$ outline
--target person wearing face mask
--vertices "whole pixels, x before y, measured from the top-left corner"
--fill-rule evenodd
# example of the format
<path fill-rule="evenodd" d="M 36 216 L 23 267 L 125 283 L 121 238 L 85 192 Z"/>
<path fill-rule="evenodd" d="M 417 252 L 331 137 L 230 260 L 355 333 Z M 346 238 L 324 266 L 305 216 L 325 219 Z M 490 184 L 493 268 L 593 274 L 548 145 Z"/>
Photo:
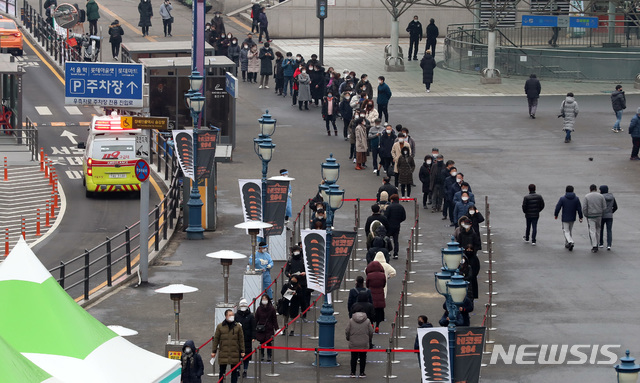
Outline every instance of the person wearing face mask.
<path fill-rule="evenodd" d="M 412 58 L 417 61 L 417 55 L 419 44 L 423 37 L 422 26 L 418 19 L 418 15 L 414 15 L 413 19 L 408 25 L 405 32 L 409 32 L 410 40 L 410 44 L 408 56 L 408 61 L 411 61 Z"/>
<path fill-rule="evenodd" d="M 405 127 L 401 127 L 400 131 L 404 134 L 405 138 L 405 142 L 408 143 L 409 146 L 411 150 L 411 157 L 415 158 L 416 146 L 415 141 L 409 134 L 409 129 Z"/>
<path fill-rule="evenodd" d="M 348 133 L 349 126 L 353 117 L 353 110 L 350 105 L 351 96 L 349 92 L 344 92 L 341 100 L 339 104 L 339 112 L 341 117 L 343 121 L 343 132 L 344 140 L 347 141 L 349 136 L 349 131 Z"/>
<path fill-rule="evenodd" d="M 369 144 L 370 149 L 372 154 L 373 164 L 373 173 L 379 176 L 380 174 L 380 168 L 381 166 L 378 162 L 379 154 L 380 138 L 383 134 L 385 130 L 385 126 L 381 124 L 381 118 L 375 118 L 374 123 L 369 130 L 368 136 L 367 136 Z"/>
<path fill-rule="evenodd" d="M 247 355 L 251 353 L 253 348 L 252 343 L 256 338 L 255 329 L 256 331 L 256 321 L 254 316 L 251 312 L 246 299 L 243 298 L 239 301 L 238 310 L 235 315 L 235 320 L 242 326 L 244 339 L 244 351 Z M 249 357 L 243 360 L 243 367 L 242 378 L 247 378 L 247 371 L 251 357 L 250 355 Z"/>
<path fill-rule="evenodd" d="M 479 262 L 475 264 L 476 261 L 471 262 L 472 258 L 477 259 L 477 252 L 482 249 L 482 245 L 480 235 L 473 228 L 471 219 L 463 215 L 458 221 L 459 227 L 455 228 L 454 235 L 455 239 L 461 248 L 465 249 L 465 254 L 470 261 L 474 273 L 477 276 L 479 272 Z"/>
<path fill-rule="evenodd" d="M 181 383 L 201 383 L 201 377 L 204 373 L 204 365 L 201 357 L 195 345 L 193 340 L 187 340 L 182 347 L 181 366 Z"/>
<path fill-rule="evenodd" d="M 301 309 L 301 304 L 302 288 L 299 283 L 297 276 L 292 276 L 288 282 L 282 286 L 281 293 L 284 299 L 286 300 L 287 308 L 284 315 L 284 326 L 288 329 L 283 332 L 284 334 L 288 330 L 289 332 L 288 336 L 294 336 L 295 330 L 295 321 L 288 325 L 289 321 L 297 317 Z"/>
<path fill-rule="evenodd" d="M 457 184 L 456 179 L 457 174 L 457 169 L 454 165 L 448 168 L 448 176 L 444 179 L 443 188 L 443 195 L 444 201 L 442 210 L 443 220 L 449 219 L 451 223 L 451 226 L 454 226 L 453 210 L 455 206 L 453 199 L 453 195 L 452 191 L 453 185 Z"/>
<path fill-rule="evenodd" d="M 469 197 L 469 201 L 475 204 L 475 197 L 471 190 L 470 185 L 466 182 L 462 181 L 460 184 L 460 190 L 455 193 L 453 199 L 454 202 L 457 202 L 461 200 L 461 196 L 462 192 L 468 192 Z"/>
<path fill-rule="evenodd" d="M 356 84 L 356 88 L 359 92 L 364 91 L 366 94 L 368 99 L 371 100 L 373 99 L 373 88 L 371 84 L 368 79 L 368 75 L 366 74 L 362 74 L 360 78 L 360 81 Z"/>
<path fill-rule="evenodd" d="M 396 259 L 398 258 L 399 248 L 399 234 L 402 222 L 406 221 L 406 212 L 403 206 L 399 202 L 399 196 L 395 194 L 390 197 L 391 202 L 385 211 L 385 215 L 387 218 L 389 223 L 388 234 L 393 240 L 393 258 Z"/>
<path fill-rule="evenodd" d="M 356 163 L 355 170 L 362 170 L 366 168 L 367 154 L 367 131 L 364 119 L 359 118 L 356 120 L 355 135 L 356 141 L 355 145 L 356 155 Z"/>
<path fill-rule="evenodd" d="M 443 184 L 445 179 L 444 172 L 445 168 L 444 158 L 442 154 L 438 154 L 434 159 L 431 169 L 430 184 L 431 196 L 430 201 L 433 203 L 432 208 L 432 213 L 440 211 L 443 197 Z"/>
<path fill-rule="evenodd" d="M 271 299 L 265 293 L 259 300 L 260 304 L 256 311 L 255 317 L 256 327 L 255 337 L 258 342 L 265 346 L 273 346 L 273 339 L 268 343 L 264 343 L 272 338 L 275 333 L 279 328 L 276 310 L 272 303 Z M 267 361 L 271 361 L 272 353 L 272 349 L 267 349 Z M 260 349 L 260 360 L 264 362 L 264 349 Z"/>
<path fill-rule="evenodd" d="M 258 57 L 260 60 L 260 71 L 261 79 L 259 89 L 265 88 L 268 89 L 269 76 L 273 74 L 272 60 L 274 60 L 274 56 L 272 48 L 270 46 L 269 42 L 265 42 L 263 47 L 261 49 Z"/>
<path fill-rule="evenodd" d="M 293 76 L 292 106 L 296 106 L 298 101 L 297 100 L 299 92 L 299 88 L 298 77 L 302 72 L 303 69 L 304 71 L 304 66 L 305 65 L 301 64 L 296 67 Z"/>
<path fill-rule="evenodd" d="M 483 216 L 480 212 L 475 205 L 470 207 L 469 208 L 468 213 L 466 214 L 469 219 L 471 219 L 472 223 L 472 227 L 474 231 L 480 234 L 480 226 L 479 228 L 480 223 L 484 222 L 485 220 Z"/>
<path fill-rule="evenodd" d="M 397 159 L 398 179 L 403 199 L 405 196 L 411 198 L 411 189 L 413 182 L 413 173 L 415 169 L 415 164 L 414 160 L 410 155 L 410 150 L 409 146 L 405 145 L 401 150 L 401 156 Z"/>
<path fill-rule="evenodd" d="M 326 215 L 325 210 L 323 206 L 319 206 L 316 210 L 312 216 L 310 222 L 310 227 L 313 228 L 317 228 L 319 223 L 320 225 L 319 229 L 325 230 L 326 228 Z"/>
<path fill-rule="evenodd" d="M 283 95 L 285 98 L 288 94 L 293 95 L 293 78 L 296 67 L 295 61 L 292 57 L 292 52 L 286 52 L 286 56 L 283 60 L 281 64 L 282 71 L 283 77 Z"/>
<path fill-rule="evenodd" d="M 255 265 L 256 272 L 262 272 L 262 289 L 265 290 L 266 288 L 266 294 L 272 299 L 272 290 L 269 286 L 272 281 L 270 272 L 273 265 L 273 261 L 271 255 L 267 251 L 268 247 L 266 242 L 260 242 L 257 250 L 255 254 L 256 258 Z M 249 265 L 251 266 L 253 263 L 253 257 L 249 256 Z"/>
<path fill-rule="evenodd" d="M 165 0 L 160 7 L 159 13 L 162 19 L 163 23 L 164 36 L 167 37 L 167 36 L 172 37 L 171 33 L 172 29 L 173 18 L 171 15 L 170 11 L 173 9 L 170 0 Z"/>
<path fill-rule="evenodd" d="M 285 267 L 284 273 L 289 278 L 296 277 L 297 280 L 300 286 L 300 294 L 299 298 L 300 302 L 300 309 L 304 312 L 310 304 L 310 295 L 311 291 L 307 288 L 307 280 L 304 260 L 301 248 L 299 245 L 294 245 L 291 250 L 291 255 Z M 302 317 L 306 322 L 306 313 Z"/>
<path fill-rule="evenodd" d="M 418 323 L 417 321 L 418 328 L 431 328 L 434 326 L 428 321 L 428 317 L 425 315 L 420 315 L 418 318 Z M 419 350 L 419 338 L 417 333 L 415 338 L 414 345 L 414 350 Z M 417 356 L 419 360 L 420 358 L 420 354 L 418 351 Z"/>
<path fill-rule="evenodd" d="M 453 221 L 451 225 L 452 227 L 455 226 L 456 219 L 454 214 L 454 210 L 456 205 L 455 195 L 462 190 L 462 182 L 464 182 L 464 176 L 461 172 L 457 172 L 454 182 L 449 186 L 447 199 L 449 199 L 449 217 L 453 217 Z"/>
<path fill-rule="evenodd" d="M 219 373 L 222 378 L 227 371 L 227 367 L 232 368 L 241 361 L 241 357 L 245 357 L 245 348 L 243 328 L 240 323 L 236 322 L 233 310 L 229 309 L 225 311 L 225 320 L 217 325 L 212 343 L 212 349 L 211 358 L 217 358 L 219 366 Z M 238 368 L 231 373 L 231 383 L 237 383 L 238 379 Z"/>
<path fill-rule="evenodd" d="M 394 184 L 397 187 L 399 183 L 398 166 L 398 161 L 402 154 L 402 150 L 406 147 L 409 151 L 409 157 L 411 154 L 411 149 L 409 145 L 405 141 L 404 133 L 398 134 L 397 142 L 394 143 L 392 147 L 391 154 L 393 161 L 393 172 L 395 177 Z"/>
<path fill-rule="evenodd" d="M 249 48 L 255 44 L 255 43 L 252 38 L 252 33 L 248 33 L 247 36 L 247 38 L 243 41 L 243 45 L 247 44 Z"/>
<path fill-rule="evenodd" d="M 428 207 L 430 192 L 430 187 L 431 171 L 433 159 L 432 155 L 427 155 L 424 157 L 424 161 L 420 168 L 419 173 L 419 178 L 422 184 L 423 199 L 422 200 L 423 209 L 427 209 Z"/>
<path fill-rule="evenodd" d="M 434 69 L 436 68 L 436 61 L 432 55 L 430 50 L 427 50 L 421 60 L 420 65 L 422 69 L 422 76 L 423 84 L 425 84 L 427 94 L 430 93 L 430 87 L 433 82 Z"/>
<path fill-rule="evenodd" d="M 242 47 L 240 50 L 239 56 L 240 68 L 242 77 L 242 81 L 245 82 L 247 78 L 247 74 L 249 61 L 248 57 L 249 51 L 249 45 L 245 44 L 244 43 Z M 249 81 L 251 81 L 250 78 Z"/>
<path fill-rule="evenodd" d="M 353 162 L 356 163 L 356 139 L 355 130 L 357 126 L 357 122 L 360 118 L 364 119 L 364 117 L 360 117 L 360 115 L 364 116 L 364 113 L 361 109 L 357 108 L 354 112 L 348 128 L 348 137 L 350 145 L 349 159 L 353 159 Z"/>
<path fill-rule="evenodd" d="M 240 62 L 240 54 L 241 50 L 238 44 L 237 38 L 236 38 L 232 36 L 231 43 L 228 49 L 227 53 L 227 57 L 235 63 L 236 67 L 239 66 Z"/>
<path fill-rule="evenodd" d="M 391 126 L 386 124 L 384 133 L 380 137 L 379 151 L 380 161 L 380 165 L 384 170 L 387 177 L 390 177 L 391 173 L 393 173 L 393 168 L 391 167 L 393 159 L 392 151 L 394 147 L 396 139 L 396 135 Z"/>
<path fill-rule="evenodd" d="M 319 63 L 314 66 L 308 63 L 307 65 L 308 71 L 311 81 L 310 87 L 312 99 L 314 100 L 314 106 L 318 107 L 320 101 L 324 95 L 325 84 L 324 77 L 324 72 L 322 68 Z"/>
<path fill-rule="evenodd" d="M 265 38 L 267 42 L 271 42 L 272 41 L 269 36 L 268 27 L 268 19 L 266 15 L 266 9 L 263 5 L 262 7 L 258 17 L 259 25 L 260 29 L 258 42 L 261 43 L 263 34 L 265 35 Z"/>
<path fill-rule="evenodd" d="M 140 0 L 140 3 L 138 4 L 139 20 L 138 26 L 141 27 L 143 37 L 148 36 L 149 34 L 149 27 L 152 26 L 151 21 L 151 17 L 153 17 L 153 9 L 150 0 Z"/>
<path fill-rule="evenodd" d="M 378 79 L 377 98 L 377 102 L 378 110 L 379 114 L 385 116 L 385 122 L 388 122 L 389 118 L 388 111 L 388 104 L 391 97 L 392 93 L 388 85 L 386 84 L 384 76 L 379 76 Z"/>
<path fill-rule="evenodd" d="M 231 36 L 231 34 L 225 35 L 227 34 L 221 34 L 219 38 L 215 47 L 215 55 L 218 56 L 227 56 L 228 52 L 229 45 L 231 44 L 231 39 L 227 36 Z"/>
<path fill-rule="evenodd" d="M 454 212 L 453 211 L 454 221 L 457 223 L 460 218 L 468 213 L 470 207 L 475 205 L 469 199 L 469 192 L 461 192 L 461 200 L 455 203 Z"/>
<path fill-rule="evenodd" d="M 311 99 L 311 78 L 304 68 L 302 68 L 301 73 L 297 75 L 297 85 L 298 87 L 297 98 L 299 110 L 302 110 L 302 106 L 304 102 L 305 110 L 309 110 L 308 108 L 308 104 Z M 296 98 L 294 95 L 294 99 Z"/>
<path fill-rule="evenodd" d="M 256 45 L 252 45 L 247 55 L 248 59 L 248 81 L 250 82 L 257 83 L 257 76 L 260 69 L 260 64 L 259 53 L 258 49 Z"/>
<path fill-rule="evenodd" d="M 331 136 L 330 127 L 330 122 L 333 126 L 334 134 L 336 137 L 338 134 L 338 130 L 335 122 L 336 118 L 339 113 L 339 106 L 338 99 L 329 91 L 326 97 L 323 97 L 322 102 L 322 116 L 325 122 L 327 134 L 329 136 Z"/>

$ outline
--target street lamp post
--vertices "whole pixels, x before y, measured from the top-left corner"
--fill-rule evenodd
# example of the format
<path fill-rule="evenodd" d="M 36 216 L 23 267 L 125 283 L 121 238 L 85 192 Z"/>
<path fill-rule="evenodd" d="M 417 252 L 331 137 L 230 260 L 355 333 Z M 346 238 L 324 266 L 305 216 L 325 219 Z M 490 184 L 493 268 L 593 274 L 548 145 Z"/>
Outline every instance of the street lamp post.
<path fill-rule="evenodd" d="M 189 211 L 189 220 L 187 230 L 187 239 L 204 239 L 204 230 L 201 223 L 202 203 L 198 187 L 197 166 L 198 130 L 200 115 L 206 98 L 200 92 L 203 82 L 203 78 L 194 66 L 189 77 L 191 89 L 185 95 L 186 102 L 191 114 L 193 126 L 193 151 L 192 155 L 193 163 L 193 171 L 194 177 L 189 200 L 187 204 Z"/>
<path fill-rule="evenodd" d="M 441 249 L 442 268 L 440 272 L 435 274 L 435 281 L 436 291 L 445 297 L 445 302 L 449 318 L 448 332 L 449 330 L 449 354 L 450 358 L 449 369 L 453 381 L 456 338 L 456 325 L 459 315 L 459 307 L 464 301 L 467 294 L 468 282 L 464 280 L 464 277 L 458 274 L 458 269 L 462 259 L 463 251 L 459 246 L 452 236 L 451 241 L 447 244 L 447 248 Z"/>
<path fill-rule="evenodd" d="M 341 190 L 336 183 L 339 177 L 339 172 L 340 166 L 331 154 L 321 166 L 323 183 L 319 186 L 323 192 L 323 198 L 325 202 L 327 215 L 326 222 L 325 287 L 326 290 L 326 279 L 330 271 L 329 269 L 332 237 L 332 228 L 334 219 L 335 211 L 342 207 L 345 190 Z M 334 315 L 334 311 L 333 304 L 328 301 L 327 295 L 325 292 L 321 311 L 321 315 L 318 319 L 319 329 L 319 348 L 324 349 L 334 349 L 335 327 L 337 321 Z M 318 362 L 320 367 L 334 367 L 338 366 L 337 359 L 337 352 L 329 351 L 319 351 L 319 355 Z"/>
<path fill-rule="evenodd" d="M 618 383 L 637 383 L 638 377 L 640 370 L 640 365 L 635 364 L 635 358 L 631 357 L 629 350 L 626 350 L 626 356 L 621 358 L 620 357 L 621 363 L 614 366 Z"/>
<path fill-rule="evenodd" d="M 260 132 L 258 138 L 254 138 L 254 150 L 262 162 L 262 176 L 261 180 L 262 190 L 262 216 L 264 221 L 266 205 L 266 186 L 268 169 L 268 165 L 272 158 L 273 152 L 276 146 L 270 137 L 275 133 L 276 125 L 276 120 L 272 118 L 267 109 L 264 115 L 258 120 Z"/>

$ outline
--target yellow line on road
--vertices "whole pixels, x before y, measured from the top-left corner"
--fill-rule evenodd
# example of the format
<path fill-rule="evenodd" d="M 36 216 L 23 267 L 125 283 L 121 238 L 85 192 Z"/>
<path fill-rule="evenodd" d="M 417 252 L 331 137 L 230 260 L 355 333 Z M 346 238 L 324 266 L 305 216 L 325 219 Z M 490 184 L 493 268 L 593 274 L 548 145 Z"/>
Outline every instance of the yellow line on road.
<path fill-rule="evenodd" d="M 138 35 L 143 35 L 141 34 L 143 33 L 130 23 L 123 19 L 115 13 L 103 5 L 102 2 L 95 2 L 99 5 L 99 9 L 103 11 L 115 19 L 119 20 L 121 24 L 125 26 Z M 146 37 L 149 41 L 156 42 L 158 41 L 154 38 L 149 36 Z"/>
<path fill-rule="evenodd" d="M 48 60 L 43 57 L 38 50 L 32 45 L 28 39 L 23 39 L 23 41 L 27 43 L 27 44 L 34 52 L 40 59 L 50 70 L 59 80 L 64 86 L 65 83 L 64 78 L 61 76 L 59 74 L 48 61 Z"/>
<path fill-rule="evenodd" d="M 251 30 L 248 26 L 243 23 L 239 21 L 234 17 L 231 18 L 231 20 L 243 29 L 244 29 L 250 32 Z"/>

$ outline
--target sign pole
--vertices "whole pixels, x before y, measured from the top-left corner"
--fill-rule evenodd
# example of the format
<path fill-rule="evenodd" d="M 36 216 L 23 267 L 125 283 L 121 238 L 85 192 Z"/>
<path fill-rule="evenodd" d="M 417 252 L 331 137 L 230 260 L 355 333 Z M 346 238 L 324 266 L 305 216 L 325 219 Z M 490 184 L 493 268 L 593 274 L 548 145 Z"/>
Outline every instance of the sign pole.
<path fill-rule="evenodd" d="M 148 283 L 148 272 L 149 246 L 148 242 L 149 238 L 149 183 L 148 179 L 141 182 L 140 197 L 140 270 L 140 283 L 144 284 Z M 152 130 L 145 130 L 148 138 L 148 142 L 151 142 L 152 136 Z"/>

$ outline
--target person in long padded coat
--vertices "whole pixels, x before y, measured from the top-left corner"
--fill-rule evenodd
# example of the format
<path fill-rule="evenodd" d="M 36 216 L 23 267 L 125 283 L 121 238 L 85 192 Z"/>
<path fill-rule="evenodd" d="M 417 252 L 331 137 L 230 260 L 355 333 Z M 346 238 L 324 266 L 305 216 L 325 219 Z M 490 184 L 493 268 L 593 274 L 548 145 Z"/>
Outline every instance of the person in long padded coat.
<path fill-rule="evenodd" d="M 187 340 L 182 348 L 181 365 L 181 383 L 201 383 L 201 377 L 204 373 L 204 365 L 201 357 L 198 352 L 193 340 Z"/>
<path fill-rule="evenodd" d="M 274 55 L 273 51 L 270 47 L 270 43 L 265 41 L 264 47 L 260 49 L 259 57 L 260 61 L 260 71 L 261 79 L 259 88 L 269 88 L 268 84 L 269 80 L 269 76 L 273 74 L 272 62 L 274 59 Z"/>
<path fill-rule="evenodd" d="M 245 349 L 245 353 L 248 354 L 253 350 L 252 343 L 256 337 L 255 333 L 256 323 L 255 317 L 248 306 L 247 300 L 243 298 L 239 301 L 238 310 L 235 315 L 236 321 L 242 325 Z M 251 357 L 250 355 L 249 357 L 243 360 L 243 366 L 244 370 L 242 375 L 245 379 L 247 375 L 247 371 Z"/>
<path fill-rule="evenodd" d="M 560 110 L 560 115 L 557 117 L 563 117 L 563 129 L 561 129 L 565 131 L 565 143 L 571 142 L 571 133 L 575 130 L 574 127 L 575 121 L 579 112 L 578 104 L 575 100 L 573 92 L 568 92 L 566 98 L 562 103 Z"/>
<path fill-rule="evenodd" d="M 390 265 L 387 261 L 382 251 L 380 251 L 376 253 L 374 260 L 378 262 L 382 265 L 385 272 L 385 276 L 387 281 L 387 283 L 384 288 L 385 298 L 386 300 L 387 292 L 388 280 L 396 276 L 396 272 L 395 268 Z"/>
<path fill-rule="evenodd" d="M 366 285 L 371 291 L 375 313 L 375 332 L 378 333 L 380 324 L 385 318 L 384 310 L 386 306 L 385 293 L 384 289 L 386 285 L 386 277 L 384 269 L 380 262 L 374 260 L 366 267 L 365 271 L 367 275 Z"/>
<path fill-rule="evenodd" d="M 240 62 L 240 56 L 241 50 L 238 44 L 238 42 L 237 38 L 232 36 L 231 43 L 228 48 L 227 53 L 227 57 L 232 60 L 235 64 L 237 66 L 239 66 Z"/>
<path fill-rule="evenodd" d="M 289 281 L 289 282 L 283 285 L 281 291 L 283 298 L 288 291 L 292 291 L 293 293 L 292 297 L 288 301 L 288 307 L 287 311 L 284 316 L 284 325 L 286 326 L 289 321 L 297 317 L 299 314 L 302 301 L 302 297 L 303 293 L 302 288 L 298 282 L 297 276 L 292 276 Z M 295 326 L 296 322 L 295 321 L 289 325 L 289 336 L 294 336 Z"/>
<path fill-rule="evenodd" d="M 426 92 L 429 93 L 431 84 L 433 83 L 434 69 L 436 66 L 436 62 L 432 55 L 430 50 L 427 50 L 420 63 L 420 67 L 422 68 L 423 80 L 423 84 L 425 84 Z"/>
<path fill-rule="evenodd" d="M 432 155 L 429 154 L 424 157 L 424 161 L 419 171 L 419 180 L 421 181 L 422 185 L 423 198 L 422 203 L 424 209 L 427 209 L 428 198 L 431 191 L 430 186 L 432 163 L 434 159 Z"/>
<path fill-rule="evenodd" d="M 219 370 L 220 376 L 224 376 L 227 369 L 227 367 L 231 368 L 240 362 L 241 358 L 245 355 L 245 351 L 244 337 L 242 327 L 235 319 L 233 310 L 229 309 L 225 311 L 225 320 L 221 323 L 217 325 L 212 343 L 212 349 L 211 358 L 217 358 L 219 365 Z M 238 369 L 232 372 L 231 383 L 236 383 L 238 378 Z"/>
<path fill-rule="evenodd" d="M 260 304 L 256 310 L 255 317 L 256 328 L 255 339 L 259 342 L 264 345 L 268 340 L 272 338 L 275 333 L 279 328 L 276 310 L 267 294 L 264 294 L 260 299 Z M 272 353 L 272 349 L 267 349 L 268 362 L 271 360 Z M 264 361 L 264 349 L 260 349 L 260 355 L 261 361 Z M 273 340 L 265 344 L 268 346 L 273 345 Z M 261 326 L 264 326 L 264 330 L 260 332 Z"/>
<path fill-rule="evenodd" d="M 299 109 L 302 110 L 303 102 L 306 110 L 308 110 L 308 103 L 312 100 L 310 87 L 311 83 L 311 78 L 304 68 L 297 78 L 298 89 L 298 93 L 297 97 Z"/>
<path fill-rule="evenodd" d="M 348 341 L 350 350 L 352 348 L 350 365 L 351 369 L 351 377 L 355 378 L 357 362 L 360 361 L 360 368 L 359 372 L 361 378 L 366 377 L 365 371 L 366 363 L 366 352 L 357 350 L 366 350 L 370 348 L 373 335 L 373 332 L 370 321 L 364 313 L 355 312 L 349 322 L 345 330 L 346 341 Z"/>
<path fill-rule="evenodd" d="M 405 189 L 406 191 L 406 196 L 411 198 L 411 186 L 413 183 L 413 173 L 415 169 L 415 162 L 413 158 L 410 154 L 411 151 L 409 146 L 405 145 L 401 151 L 401 156 L 397 159 L 398 177 L 398 181 L 400 185 L 402 197 L 405 198 Z"/>
<path fill-rule="evenodd" d="M 153 9 L 150 0 L 141 0 L 138 6 L 139 17 L 139 21 L 138 26 L 142 28 L 143 37 L 149 35 L 149 27 L 152 26 L 151 21 L 151 17 L 153 17 Z"/>
<path fill-rule="evenodd" d="M 249 51 L 249 47 L 247 43 L 243 43 L 243 45 L 240 51 L 240 57 L 239 55 L 240 64 L 240 68 L 242 76 L 242 81 L 245 82 L 247 78 L 247 74 L 249 61 L 248 56 Z M 250 77 L 248 81 L 251 81 Z"/>
<path fill-rule="evenodd" d="M 259 52 L 257 47 L 258 46 L 254 44 L 250 49 L 247 55 L 248 59 L 248 81 L 250 82 L 257 83 L 257 76 L 260 69 L 260 65 Z"/>
<path fill-rule="evenodd" d="M 372 302 L 373 302 L 372 297 L 370 290 L 365 288 L 365 290 L 359 292 L 356 298 L 356 302 L 352 305 L 349 311 L 350 318 L 354 313 L 358 312 L 362 312 L 366 314 L 368 319 L 374 324 L 375 318 L 375 309 Z"/>
<path fill-rule="evenodd" d="M 324 91 L 325 87 L 324 82 L 324 72 L 321 66 L 318 64 L 314 65 L 308 64 L 308 68 L 311 81 L 310 87 L 312 99 L 314 100 L 314 105 L 318 106 L 320 101 L 324 95 Z"/>

